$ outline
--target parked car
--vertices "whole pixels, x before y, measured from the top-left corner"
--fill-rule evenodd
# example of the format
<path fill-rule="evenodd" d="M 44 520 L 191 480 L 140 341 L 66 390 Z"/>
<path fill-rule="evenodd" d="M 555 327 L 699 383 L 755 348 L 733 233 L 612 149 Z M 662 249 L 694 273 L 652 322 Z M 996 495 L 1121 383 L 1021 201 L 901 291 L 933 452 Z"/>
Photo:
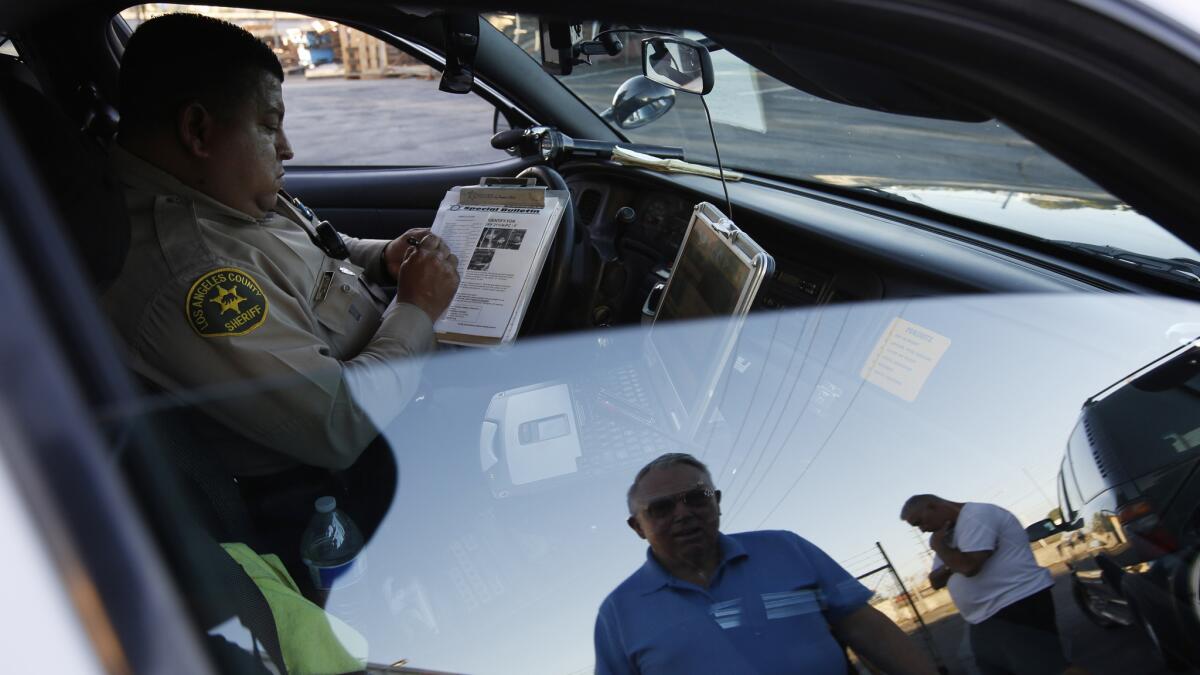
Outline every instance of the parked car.
<path fill-rule="evenodd" d="M 1070 563 L 1074 596 L 1084 614 L 1101 626 L 1141 624 L 1170 665 L 1197 664 L 1196 601 L 1192 585 L 1200 542 L 1200 451 L 1200 420 L 1195 413 L 1195 400 L 1200 391 L 1200 345 L 1189 345 L 1140 370 L 1086 401 L 1067 448 L 1057 480 L 1063 523 L 1055 528 L 1047 521 L 1030 526 L 1033 541 L 1058 531 L 1076 530 L 1088 540 L 1087 549 Z"/>
<path fill-rule="evenodd" d="M 616 400 L 600 436 L 618 447 L 546 470 L 539 456 L 489 455 L 487 415 L 497 396 L 535 386 L 569 386 L 646 361 L 651 337 L 706 373 L 716 357 L 697 343 L 714 324 L 688 321 L 646 329 L 652 289 L 668 275 L 691 214 L 700 201 L 719 207 L 774 257 L 775 268 L 712 381 L 677 385 L 711 400 L 695 434 L 680 445 L 712 466 L 728 531 L 774 528 L 797 530 L 852 570 L 879 541 L 905 575 L 923 572 L 923 552 L 896 515 L 905 498 L 918 492 L 997 502 L 1024 517 L 1045 510 L 1036 476 L 1051 476 L 1082 399 L 1200 332 L 1200 190 L 1200 36 L 1192 25 L 1133 0 L 1010 2 L 1006 0 L 816 0 L 788 5 L 757 0 L 720 5 L 616 0 L 591 9 L 534 0 L 494 8 L 452 1 L 410 7 L 366 0 L 257 0 L 254 8 L 298 13 L 362 29 L 439 70 L 450 70 L 445 86 L 470 92 L 389 99 L 407 80 L 361 81 L 313 117 L 312 133 L 287 168 L 287 189 L 346 234 L 383 239 L 431 222 L 447 189 L 535 167 L 557 171 L 572 195 L 571 228 L 565 222 L 521 335 L 508 349 L 445 349 L 428 361 L 420 394 L 396 423 L 381 430 L 400 475 L 387 515 L 367 545 L 366 600 L 354 618 L 375 672 L 586 672 L 593 664 L 591 629 L 598 603 L 645 558 L 644 544 L 626 527 L 625 491 L 638 465 L 680 441 L 640 440 L 640 407 Z M 0 641 L 13 672 L 262 672 L 275 624 L 218 544 L 252 540 L 229 475 L 212 459 L 203 422 L 211 405 L 295 382 L 238 380 L 196 390 L 156 392 L 132 376 L 95 298 L 124 262 L 123 206 L 103 162 L 115 130 L 119 60 L 131 33 L 126 2 L 57 0 L 0 7 L 0 306 L 8 320 L 0 338 L 0 501 L 12 595 Z M 1097 565 L 1137 546 L 1176 547 L 1148 564 L 1195 597 L 1192 476 L 1132 464 L 1127 478 L 1154 506 L 1096 512 Z M 659 26 L 711 49 L 716 85 L 708 97 L 641 86 L 640 33 L 624 33 L 618 50 L 604 30 Z M 1148 663 L 1139 650 L 1082 638 L 1073 653 L 1094 672 L 1131 672 Z M 654 170 L 609 159 L 619 144 L 713 168 L 736 171 L 738 180 Z M 1119 387 L 1092 408 L 1136 394 L 1156 401 L 1144 415 L 1200 409 L 1185 386 L 1146 389 Z M 1192 467 L 1193 430 L 1171 425 L 1172 440 L 1134 435 L 1127 440 L 1189 449 L 1170 456 Z M 433 162 L 387 154 L 414 145 L 424 151 L 479 150 L 478 156 Z M 1124 580 L 1110 602 L 1137 597 L 1138 617 L 1158 616 Z M 480 11 L 477 36 L 447 44 L 447 36 Z M 367 162 L 344 160 L 353 132 Z M 448 124 L 448 112 L 470 107 L 469 122 Z M 540 37 L 566 27 L 567 45 Z M 289 124 L 304 112 L 289 99 Z"/>

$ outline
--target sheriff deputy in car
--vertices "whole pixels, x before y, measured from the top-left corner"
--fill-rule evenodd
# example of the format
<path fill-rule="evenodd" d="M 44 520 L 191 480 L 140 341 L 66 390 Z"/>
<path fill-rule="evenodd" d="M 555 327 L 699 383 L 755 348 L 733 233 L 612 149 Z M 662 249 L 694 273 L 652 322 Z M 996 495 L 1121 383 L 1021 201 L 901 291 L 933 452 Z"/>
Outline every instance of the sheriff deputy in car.
<path fill-rule="evenodd" d="M 392 241 L 345 238 L 282 190 L 283 162 L 294 156 L 283 128 L 282 69 L 270 49 L 243 29 L 209 17 L 174 13 L 146 22 L 133 35 L 122 59 L 119 133 L 111 163 L 124 190 L 131 221 L 131 248 L 119 277 L 103 295 L 103 306 L 127 347 L 131 368 L 152 386 L 170 392 L 237 383 L 247 391 L 208 398 L 199 403 L 206 449 L 217 455 L 245 490 L 267 492 L 313 481 L 312 492 L 321 493 L 320 474 L 349 468 L 413 396 L 419 377 L 420 356 L 434 349 L 433 324 L 451 301 L 458 285 L 457 260 L 440 239 L 423 229 L 409 231 Z M 295 518 L 305 518 L 312 505 L 305 494 Z"/>

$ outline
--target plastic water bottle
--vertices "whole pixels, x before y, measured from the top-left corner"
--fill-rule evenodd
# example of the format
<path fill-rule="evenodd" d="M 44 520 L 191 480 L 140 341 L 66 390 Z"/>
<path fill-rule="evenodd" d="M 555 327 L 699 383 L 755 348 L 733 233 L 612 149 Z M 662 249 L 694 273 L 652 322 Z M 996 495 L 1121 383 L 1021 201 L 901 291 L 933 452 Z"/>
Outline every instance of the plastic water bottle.
<path fill-rule="evenodd" d="M 315 501 L 315 511 L 301 539 L 301 555 L 314 586 L 323 597 L 328 597 L 327 611 L 352 624 L 358 609 L 358 599 L 364 589 L 365 561 L 362 551 L 364 544 L 361 533 L 356 525 L 345 512 L 338 509 L 335 498 L 331 496 L 322 496 Z"/>

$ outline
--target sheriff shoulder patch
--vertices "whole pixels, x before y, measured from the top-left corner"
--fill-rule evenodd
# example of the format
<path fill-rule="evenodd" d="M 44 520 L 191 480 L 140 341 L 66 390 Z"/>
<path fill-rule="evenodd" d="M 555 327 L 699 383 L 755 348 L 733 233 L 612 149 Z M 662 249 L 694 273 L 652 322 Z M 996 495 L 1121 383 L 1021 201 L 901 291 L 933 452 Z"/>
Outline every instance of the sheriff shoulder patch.
<path fill-rule="evenodd" d="M 227 337 L 244 335 L 253 331 L 263 324 L 268 312 L 268 300 L 257 281 L 244 271 L 234 268 L 219 268 L 206 273 L 196 280 L 188 292 L 185 301 L 185 311 L 189 322 L 198 335 L 205 337 Z"/>

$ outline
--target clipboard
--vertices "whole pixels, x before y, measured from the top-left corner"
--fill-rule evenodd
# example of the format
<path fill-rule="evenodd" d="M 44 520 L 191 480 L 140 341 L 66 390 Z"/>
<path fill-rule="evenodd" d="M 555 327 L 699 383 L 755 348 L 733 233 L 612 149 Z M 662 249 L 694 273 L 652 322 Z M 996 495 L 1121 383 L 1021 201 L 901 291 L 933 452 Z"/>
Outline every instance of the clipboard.
<path fill-rule="evenodd" d="M 439 342 L 469 346 L 494 346 L 511 342 L 519 329 L 570 196 L 568 192 L 551 190 L 533 184 L 534 178 L 483 178 L 478 185 L 453 187 L 448 191 L 435 217 L 432 231 L 445 241 L 458 258 L 461 285 L 447 310 L 435 323 L 435 335 Z"/>

